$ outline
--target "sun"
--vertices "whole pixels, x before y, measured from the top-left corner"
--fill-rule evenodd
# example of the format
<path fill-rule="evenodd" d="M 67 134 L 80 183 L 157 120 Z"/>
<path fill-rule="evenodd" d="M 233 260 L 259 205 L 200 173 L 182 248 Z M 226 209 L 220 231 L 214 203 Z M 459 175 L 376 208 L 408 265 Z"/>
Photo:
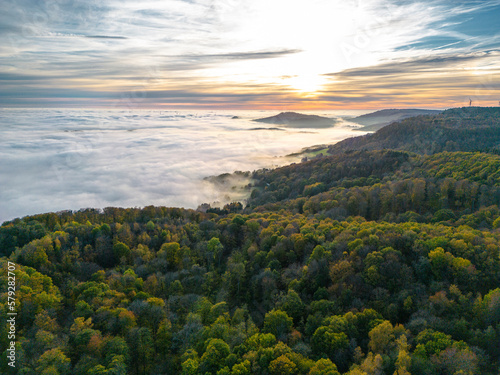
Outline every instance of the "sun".
<path fill-rule="evenodd" d="M 318 74 L 310 73 L 303 73 L 291 77 L 286 80 L 286 84 L 288 85 L 298 92 L 311 95 L 311 94 L 315 94 L 319 91 L 326 81 L 324 77 Z"/>

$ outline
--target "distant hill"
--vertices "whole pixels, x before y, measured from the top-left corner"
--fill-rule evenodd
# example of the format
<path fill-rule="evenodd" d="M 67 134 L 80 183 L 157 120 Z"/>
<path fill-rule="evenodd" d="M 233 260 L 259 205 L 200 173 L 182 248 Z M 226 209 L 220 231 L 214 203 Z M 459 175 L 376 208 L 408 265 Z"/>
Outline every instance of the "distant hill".
<path fill-rule="evenodd" d="M 294 112 L 282 112 L 277 115 L 269 117 L 258 119 L 252 121 L 277 125 L 281 125 L 286 127 L 297 128 L 326 128 L 331 127 L 335 125 L 336 121 L 335 119 L 314 115 L 307 115 Z"/>
<path fill-rule="evenodd" d="M 405 119 L 398 123 L 393 123 L 382 128 L 374 133 L 358 137 L 349 138 L 330 146 L 328 152 L 334 154 L 351 150 L 367 150 L 388 149 L 409 151 L 421 154 L 433 154 L 444 151 L 477 151 L 500 152 L 500 107 L 487 108 L 483 107 L 466 107 L 447 110 L 440 114 L 427 116 L 419 116 Z"/>
<path fill-rule="evenodd" d="M 404 119 L 421 115 L 435 115 L 440 113 L 443 111 L 436 110 L 414 109 L 386 109 L 363 115 L 348 120 L 364 126 L 365 127 L 358 129 L 365 131 L 375 131 L 394 122 L 400 121 Z"/>

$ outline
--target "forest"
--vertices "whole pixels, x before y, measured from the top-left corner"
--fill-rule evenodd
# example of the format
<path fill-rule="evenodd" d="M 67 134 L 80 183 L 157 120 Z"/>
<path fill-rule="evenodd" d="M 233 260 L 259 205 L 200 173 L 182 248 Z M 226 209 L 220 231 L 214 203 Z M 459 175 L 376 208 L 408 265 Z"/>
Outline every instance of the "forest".
<path fill-rule="evenodd" d="M 0 229 L 0 352 L 1 374 L 46 375 L 161 375 L 165 374 L 238 375 L 248 374 L 279 375 L 382 375 L 441 375 L 500 374 L 500 108 L 474 108 L 450 109 L 438 115 L 420 116 L 386 126 L 374 134 L 348 139 L 328 148 L 329 155 L 275 169 L 249 172 L 252 182 L 248 200 L 213 209 L 204 204 L 199 210 L 163 207 L 86 209 L 28 216 L 3 223 Z M 16 263 L 16 369 L 8 366 L 8 262 Z"/>

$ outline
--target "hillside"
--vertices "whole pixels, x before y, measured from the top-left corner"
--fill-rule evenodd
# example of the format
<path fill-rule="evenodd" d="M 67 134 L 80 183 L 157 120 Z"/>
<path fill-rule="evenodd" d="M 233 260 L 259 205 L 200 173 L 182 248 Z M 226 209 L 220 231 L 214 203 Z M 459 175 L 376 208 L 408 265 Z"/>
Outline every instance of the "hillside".
<path fill-rule="evenodd" d="M 444 151 L 485 151 L 496 152 L 500 151 L 500 107 L 487 108 L 467 107 L 458 109 L 451 109 L 437 115 L 412 117 L 384 127 L 375 133 L 347 139 L 329 147 L 329 153 L 337 153 L 349 150 L 366 150 L 389 149 L 402 150 L 425 154 L 431 154 Z"/>
<path fill-rule="evenodd" d="M 133 374 L 228 374 L 297 375 L 444 374 L 497 375 L 500 364 L 500 159 L 498 144 L 499 109 L 472 108 L 451 110 L 435 116 L 419 116 L 384 128 L 372 135 L 351 139 L 329 147 L 331 155 L 271 170 L 236 174 L 252 178 L 251 195 L 246 206 L 235 203 L 205 212 L 163 207 L 91 209 L 36 215 L 4 223 L 0 228 L 0 263 L 5 270 L 8 261 L 17 263 L 16 290 L 18 374 Z M 0 276 L 0 315 L 5 323 L 7 318 L 8 277 L 5 271 Z M 1 352 L 7 351 L 7 323 L 1 326 Z M 11 373 L 3 355 L 0 365 L 0 373 Z M 221 182 L 231 180 L 231 176 L 221 175 Z"/>
<path fill-rule="evenodd" d="M 376 131 L 389 124 L 400 121 L 404 119 L 421 115 L 436 115 L 442 112 L 438 110 L 410 109 L 385 109 L 348 119 L 350 121 L 364 126 L 358 130 L 369 131 Z"/>
<path fill-rule="evenodd" d="M 292 128 L 325 128 L 334 126 L 337 120 L 329 118 L 316 115 L 307 115 L 294 112 L 282 112 L 277 115 L 269 117 L 258 119 L 252 120 L 254 121 L 264 123 L 279 125 Z"/>

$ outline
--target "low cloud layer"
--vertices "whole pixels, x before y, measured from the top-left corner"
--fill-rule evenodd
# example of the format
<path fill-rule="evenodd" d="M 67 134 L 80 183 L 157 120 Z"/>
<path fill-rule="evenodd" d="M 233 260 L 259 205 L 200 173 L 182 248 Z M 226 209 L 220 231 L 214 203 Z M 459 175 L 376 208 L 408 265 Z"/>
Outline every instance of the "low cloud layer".
<path fill-rule="evenodd" d="M 285 164 L 296 160 L 281 156 L 315 144 L 337 141 L 346 137 L 355 135 L 350 128 L 342 127 L 310 131 L 296 129 L 278 132 L 266 130 L 252 131 L 256 124 L 248 120 L 277 112 L 254 111 L 210 112 L 136 111 L 108 110 L 104 111 L 68 110 L 1 110 L 0 122 L 9 125 L 0 128 L 0 181 L 0 222 L 29 214 L 90 207 L 101 208 L 109 206 L 133 207 L 151 204 L 195 208 L 201 203 L 227 203 L 227 199 L 241 199 L 241 191 L 217 187 L 202 178 L 238 170 L 243 171 Z M 231 119 L 236 114 L 240 119 Z"/>

